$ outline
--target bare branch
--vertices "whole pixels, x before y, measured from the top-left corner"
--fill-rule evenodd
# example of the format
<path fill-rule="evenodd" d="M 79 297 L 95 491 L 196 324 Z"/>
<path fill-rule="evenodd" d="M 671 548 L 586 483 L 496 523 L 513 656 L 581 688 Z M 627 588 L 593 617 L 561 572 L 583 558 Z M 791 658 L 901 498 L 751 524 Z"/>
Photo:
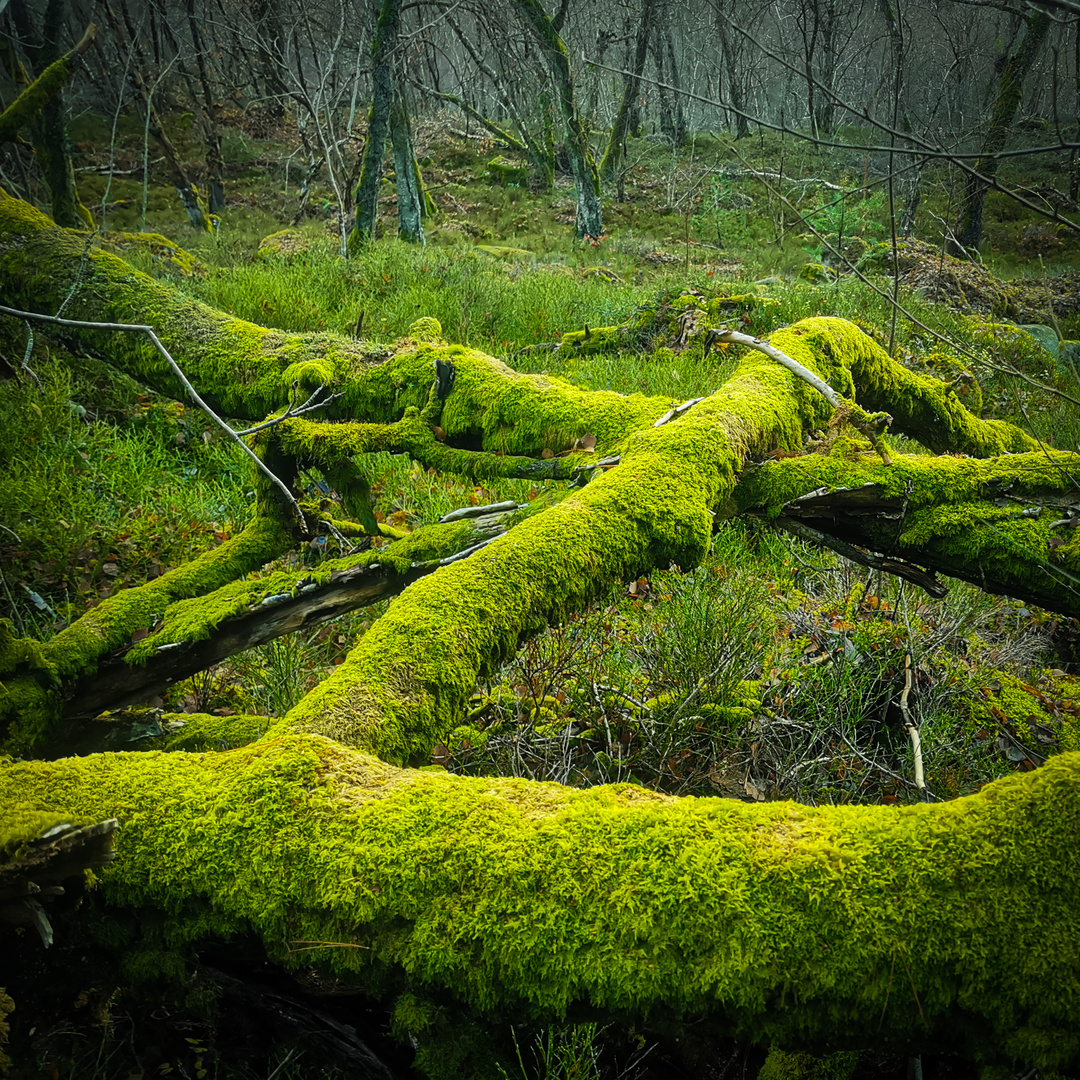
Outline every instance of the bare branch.
<path fill-rule="evenodd" d="M 280 490 L 298 518 L 305 535 L 311 535 L 308 523 L 297 501 L 288 488 L 242 440 L 236 431 L 213 410 L 196 391 L 179 366 L 157 336 L 153 328 L 148 325 L 72 320 L 29 312 L 0 305 L 0 313 L 53 325 L 82 329 L 145 333 L 158 352 L 165 360 L 197 406 L 253 461 L 258 469 Z"/>

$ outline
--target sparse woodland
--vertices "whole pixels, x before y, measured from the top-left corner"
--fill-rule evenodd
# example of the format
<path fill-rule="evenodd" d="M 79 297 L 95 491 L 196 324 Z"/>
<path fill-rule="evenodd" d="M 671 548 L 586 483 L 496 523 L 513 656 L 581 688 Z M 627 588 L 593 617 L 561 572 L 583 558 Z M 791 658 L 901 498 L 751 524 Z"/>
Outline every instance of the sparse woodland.
<path fill-rule="evenodd" d="M 688 3 L 322 4 L 9 0 L 0 13 L 0 834 L 0 1049 L 14 1076 L 710 1077 L 722 1080 L 1073 1075 L 1080 1069 L 1080 419 L 1079 12 L 1069 3 Z"/>

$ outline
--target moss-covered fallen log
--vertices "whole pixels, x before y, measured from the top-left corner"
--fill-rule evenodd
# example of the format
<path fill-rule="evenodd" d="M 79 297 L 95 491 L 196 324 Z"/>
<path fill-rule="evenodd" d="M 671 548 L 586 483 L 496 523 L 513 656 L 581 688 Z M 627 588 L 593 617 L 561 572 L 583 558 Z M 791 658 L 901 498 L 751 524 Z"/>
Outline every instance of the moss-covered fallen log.
<path fill-rule="evenodd" d="M 790 803 L 748 805 L 722 799 L 675 799 L 628 785 L 574 791 L 556 785 L 400 770 L 317 736 L 289 736 L 218 754 L 118 754 L 9 765 L 0 772 L 0 800 L 83 821 L 118 816 L 117 861 L 101 872 L 103 897 L 116 912 L 160 909 L 170 918 L 140 946 L 175 956 L 206 936 L 255 932 L 279 962 L 328 970 L 398 1001 L 401 1026 L 423 1038 L 425 998 L 498 1019 L 550 1021 L 584 1010 L 703 1022 L 720 1031 L 807 1048 L 859 1047 L 939 1048 L 1019 1068 L 1066 1070 L 1080 1064 L 1080 754 L 1060 755 L 1038 771 L 1008 778 L 951 804 L 813 809 Z"/>
<path fill-rule="evenodd" d="M 875 455 L 859 452 L 846 439 L 829 454 L 810 454 L 769 462 L 742 477 L 733 502 L 740 513 L 757 512 L 782 526 L 792 518 L 812 527 L 827 545 L 829 538 L 913 563 L 938 573 L 966 580 L 989 592 L 1000 593 L 1073 616 L 1080 615 L 1080 538 L 1072 524 L 1076 495 L 1076 454 L 1047 449 L 986 459 L 896 454 L 891 468 L 882 468 Z M 878 496 L 870 503 L 864 496 L 870 489 Z"/>
<path fill-rule="evenodd" d="M 747 469 L 775 449 L 800 451 L 808 434 L 836 423 L 827 454 L 809 455 L 833 487 L 875 482 L 908 501 L 901 519 L 881 519 L 858 542 L 898 546 L 909 563 L 942 569 L 1069 612 L 1076 606 L 1060 581 L 1080 577 L 1080 557 L 1069 536 L 1052 545 L 1054 506 L 1012 522 L 1007 513 L 959 504 L 956 458 L 892 466 L 866 459 L 818 391 L 769 357 L 745 350 L 733 374 L 711 395 L 687 407 L 667 399 L 582 390 L 559 378 L 518 374 L 490 356 L 444 342 L 436 320 L 420 318 L 407 338 L 390 347 L 322 334 L 283 334 L 214 311 L 96 249 L 18 200 L 0 197 L 0 282 L 13 302 L 47 313 L 66 301 L 65 316 L 151 324 L 204 397 L 232 416 L 257 420 L 287 405 L 295 385 L 334 392 L 319 420 L 287 419 L 271 438 L 287 469 L 310 460 L 329 472 L 365 521 L 366 482 L 353 466 L 354 456 L 385 450 L 407 454 L 428 466 L 466 475 L 536 477 L 590 482 L 463 562 L 440 568 L 406 588 L 332 676 L 301 701 L 276 730 L 320 733 L 396 761 L 425 760 L 434 744 L 460 721 L 476 682 L 508 658 L 526 637 L 586 604 L 613 583 L 668 564 L 692 568 L 707 552 L 714 520 L 763 504 L 773 514 L 796 493 L 791 469 Z M 894 430 L 907 432 L 932 450 L 1005 458 L 986 467 L 1008 475 L 1015 454 L 1038 449 L 1033 439 L 1012 425 L 974 417 L 947 383 L 906 370 L 856 327 L 839 319 L 814 318 L 774 332 L 769 342 L 850 402 L 891 413 Z M 20 733 L 42 731 L 64 698 L 61 681 L 92 676 L 102 655 L 125 645 L 163 612 L 150 585 L 102 607 L 47 646 L 64 654 L 37 674 L 38 698 L 0 699 L 0 711 Z M 164 393 L 180 393 L 173 373 L 149 345 L 134 335 L 66 330 L 73 345 L 97 351 L 122 370 Z M 211 628 L 221 621 L 208 606 L 185 608 L 183 621 Z M 18 657 L 4 668 L 25 689 L 31 663 Z M 1054 457 L 1062 478 L 1080 472 L 1080 457 Z M 588 468 L 597 459 L 618 465 L 604 470 Z M 133 649 L 133 661 L 149 650 L 149 641 Z M 587 437 L 592 454 L 572 453 Z M 987 489 L 972 504 L 1001 494 Z"/>

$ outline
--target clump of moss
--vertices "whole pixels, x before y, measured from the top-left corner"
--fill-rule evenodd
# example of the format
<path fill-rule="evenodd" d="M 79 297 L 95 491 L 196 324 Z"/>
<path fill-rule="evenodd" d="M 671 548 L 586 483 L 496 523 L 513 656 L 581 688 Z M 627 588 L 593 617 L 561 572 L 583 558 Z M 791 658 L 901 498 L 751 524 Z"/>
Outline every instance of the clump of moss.
<path fill-rule="evenodd" d="M 293 229 L 286 229 L 271 234 L 263 238 L 258 245 L 257 258 L 264 260 L 272 260 L 287 259 L 306 254 L 310 248 L 309 240 L 303 233 Z"/>
<path fill-rule="evenodd" d="M 859 1051 L 845 1051 L 822 1056 L 790 1052 L 772 1047 L 758 1075 L 758 1080 L 849 1080 L 858 1064 Z"/>

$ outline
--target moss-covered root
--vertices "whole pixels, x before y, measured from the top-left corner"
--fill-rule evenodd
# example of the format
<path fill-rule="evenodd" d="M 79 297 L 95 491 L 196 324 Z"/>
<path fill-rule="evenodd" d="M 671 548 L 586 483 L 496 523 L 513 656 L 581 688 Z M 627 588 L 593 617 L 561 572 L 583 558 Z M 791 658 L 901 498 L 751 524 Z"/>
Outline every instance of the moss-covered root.
<path fill-rule="evenodd" d="M 399 770 L 315 736 L 290 736 L 219 754 L 120 754 L 10 765 L 0 770 L 0 807 L 22 799 L 81 820 L 118 816 L 117 861 L 101 873 L 104 899 L 117 907 L 166 909 L 172 948 L 209 936 L 255 931 L 273 956 L 292 964 L 319 965 L 385 994 L 408 988 L 475 1010 L 551 1021 L 576 1004 L 641 1017 L 660 1007 L 677 1019 L 693 1017 L 746 1038 L 796 1049 L 919 1044 L 1061 1073 L 1080 1066 L 1080 757 L 1062 754 L 1038 770 L 996 781 L 977 795 L 941 805 L 811 808 L 791 803 L 747 804 L 712 798 L 678 800 L 627 785 L 574 791 L 550 784 Z"/>
<path fill-rule="evenodd" d="M 979 457 L 1039 450 L 1039 443 L 1020 429 L 1003 421 L 984 421 L 972 415 L 951 386 L 932 377 L 911 372 L 892 359 L 878 344 L 849 321 L 830 317 L 809 318 L 770 335 L 771 344 L 803 364 L 805 356 L 816 358 L 819 365 L 844 368 L 851 374 L 849 386 L 832 385 L 842 394 L 853 397 L 867 410 L 889 412 L 893 418 L 893 429 L 918 440 L 936 453 L 953 452 Z"/>
<path fill-rule="evenodd" d="M 171 604 L 182 598 L 201 596 L 241 577 L 286 551 L 293 541 L 287 529 L 269 517 L 259 516 L 248 528 L 219 547 L 146 584 L 116 593 L 14 665 L 5 665 L 0 655 L 0 671 L 6 675 L 0 687 L 0 744 L 7 753 L 26 754 L 46 739 L 63 714 L 62 684 L 79 675 L 94 670 L 102 656 L 128 643 L 135 631 L 152 627 Z"/>

